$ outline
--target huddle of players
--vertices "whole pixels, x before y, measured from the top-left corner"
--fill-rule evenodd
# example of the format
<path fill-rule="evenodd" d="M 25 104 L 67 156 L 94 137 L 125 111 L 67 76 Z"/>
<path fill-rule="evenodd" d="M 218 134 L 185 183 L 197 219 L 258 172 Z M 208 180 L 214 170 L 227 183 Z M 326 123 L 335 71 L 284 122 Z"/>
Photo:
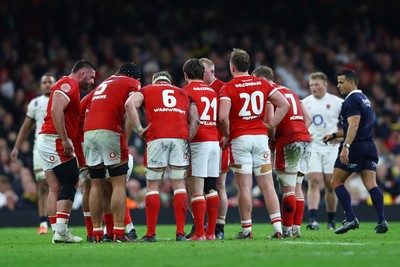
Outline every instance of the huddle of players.
<path fill-rule="evenodd" d="M 79 102 L 79 88 L 86 89 L 94 84 L 95 68 L 88 60 L 77 61 L 70 75 L 59 80 L 52 89 L 44 124 L 38 139 L 38 149 L 44 162 L 43 167 L 53 196 L 49 198 L 49 217 L 54 231 L 53 242 L 58 243 L 79 243 L 83 239 L 70 234 L 67 226 L 79 170 L 88 172 L 84 194 L 86 201 L 84 206 L 85 220 L 88 230 L 88 241 L 102 242 L 106 239 L 116 242 L 126 242 L 137 238 L 136 234 L 130 238 L 125 234 L 126 219 L 129 215 L 125 201 L 126 197 L 125 188 L 128 169 L 128 153 L 127 142 L 133 128 L 146 142 L 144 161 L 147 184 L 147 191 L 145 200 L 147 232 L 141 241 L 156 242 L 156 227 L 160 206 L 159 185 L 167 169 L 174 193 L 174 211 L 176 222 L 176 241 L 224 239 L 224 226 L 227 207 L 225 184 L 226 172 L 231 168 L 238 186 L 239 206 L 242 230 L 236 235 L 237 239 L 252 239 L 251 200 L 252 179 L 253 173 L 264 197 L 274 232 L 269 238 L 299 237 L 304 208 L 304 198 L 301 188 L 301 183 L 306 172 L 311 151 L 311 139 L 307 128 L 313 120 L 296 94 L 288 88 L 273 83 L 271 69 L 265 66 L 258 67 L 249 75 L 250 61 L 247 51 L 234 48 L 230 55 L 229 66 L 233 79 L 225 84 L 215 77 L 214 63 L 207 59 L 190 59 L 183 65 L 183 72 L 188 85 L 181 89 L 173 85 L 171 75 L 165 71 L 154 73 L 151 84 L 141 88 L 140 81 L 140 68 L 134 63 L 124 64 L 117 73 L 104 81 Z M 185 237 L 184 228 L 189 199 L 195 227 L 193 235 Z M 273 163 L 283 196 L 282 203 L 282 217 L 279 201 L 273 185 L 272 171 Z M 142 127 L 137 109 L 143 107 L 146 112 L 146 128 Z M 102 227 L 102 213 L 110 215 L 104 220 L 107 227 L 106 236 Z M 206 213 L 208 226 L 204 230 Z M 75 152 L 79 160 L 79 167 L 75 157 Z"/>

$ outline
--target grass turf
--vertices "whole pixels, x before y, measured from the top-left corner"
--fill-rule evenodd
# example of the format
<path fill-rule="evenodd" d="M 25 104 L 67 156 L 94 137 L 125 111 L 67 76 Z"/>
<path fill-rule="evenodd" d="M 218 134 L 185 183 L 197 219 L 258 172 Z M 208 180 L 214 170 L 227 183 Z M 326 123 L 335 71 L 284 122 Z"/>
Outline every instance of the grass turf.
<path fill-rule="evenodd" d="M 288 266 L 294 267 L 309 266 L 361 266 L 365 267 L 380 266 L 397 266 L 400 253 L 400 223 L 394 222 L 389 224 L 389 232 L 381 235 L 373 233 L 374 223 L 361 222 L 360 229 L 341 235 L 337 235 L 321 226 L 321 231 L 309 231 L 302 227 L 302 239 L 266 240 L 265 236 L 272 233 L 272 227 L 268 225 L 257 224 L 253 225 L 254 240 L 234 240 L 233 238 L 240 229 L 240 225 L 226 225 L 225 229 L 226 237 L 223 241 L 200 241 L 175 242 L 174 225 L 160 225 L 157 229 L 157 243 L 109 243 L 95 244 L 84 242 L 80 244 L 51 244 L 51 233 L 44 235 L 37 235 L 35 228 L 0 228 L 0 267 L 12 266 L 41 267 L 48 266 L 57 267 L 66 266 L 70 267 L 103 266 L 187 266 L 277 266 L 281 267 Z M 82 237 L 86 236 L 85 227 L 70 227 L 74 234 Z M 140 236 L 145 234 L 145 226 L 141 225 L 136 227 Z M 190 224 L 185 227 L 190 230 Z"/>

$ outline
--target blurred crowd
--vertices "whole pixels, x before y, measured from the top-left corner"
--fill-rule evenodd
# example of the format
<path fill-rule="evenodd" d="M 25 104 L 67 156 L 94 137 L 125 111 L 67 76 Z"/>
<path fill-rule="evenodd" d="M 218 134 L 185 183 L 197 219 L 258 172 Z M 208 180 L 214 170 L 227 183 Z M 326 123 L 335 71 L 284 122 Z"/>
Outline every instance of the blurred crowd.
<path fill-rule="evenodd" d="M 242 6 L 224 1 L 154 1 L 135 5 L 126 0 L 102 1 L 57 1 L 33 0 L 29 1 L 2 1 L 0 7 L 0 205 L 10 209 L 32 207 L 36 206 L 36 186 L 32 172 L 32 151 L 33 132 L 21 149 L 18 161 L 12 162 L 9 155 L 25 115 L 27 105 L 31 99 L 39 94 L 39 78 L 46 72 L 53 72 L 59 77 L 69 73 L 74 62 L 82 57 L 93 61 L 98 69 L 96 79 L 97 84 L 116 71 L 120 63 L 132 61 L 143 67 L 142 85 L 149 84 L 153 73 L 162 70 L 168 70 L 173 76 L 175 85 L 184 86 L 182 65 L 190 57 L 208 57 L 216 63 L 216 76 L 225 81 L 230 79 L 227 56 L 234 46 L 249 51 L 252 61 L 252 69 L 260 65 L 272 66 L 276 74 L 276 82 L 292 89 L 302 98 L 309 94 L 308 74 L 315 71 L 324 71 L 330 80 L 329 92 L 338 94 L 336 87 L 336 71 L 345 67 L 356 70 L 360 78 L 359 86 L 370 98 L 376 113 L 376 137 L 380 158 L 377 174 L 380 185 L 386 195 L 386 204 L 400 203 L 400 35 L 396 27 L 395 16 L 390 15 L 398 4 L 391 1 L 384 5 L 371 1 L 349 4 L 345 0 L 251 1 Z M 130 208 L 143 207 L 145 181 L 143 165 L 143 141 L 134 134 L 130 141 L 130 149 L 136 161 L 134 172 L 127 185 Z M 162 201 L 164 206 L 171 205 L 171 186 L 166 178 L 163 189 Z M 365 194 L 358 192 L 358 183 L 356 179 L 352 196 L 355 203 L 367 200 Z M 236 205 L 235 196 L 236 190 L 229 177 L 228 191 L 231 205 Z M 338 15 L 346 20 L 337 20 Z"/>

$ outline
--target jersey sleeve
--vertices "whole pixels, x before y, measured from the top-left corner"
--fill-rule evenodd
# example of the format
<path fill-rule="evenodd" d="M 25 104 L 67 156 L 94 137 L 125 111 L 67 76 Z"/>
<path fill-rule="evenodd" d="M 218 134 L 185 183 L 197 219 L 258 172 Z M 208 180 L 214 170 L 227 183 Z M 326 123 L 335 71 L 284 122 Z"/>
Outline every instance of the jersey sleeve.
<path fill-rule="evenodd" d="M 54 88 L 54 93 L 59 93 L 63 95 L 68 101 L 69 103 L 71 99 L 76 93 L 76 90 L 73 85 L 66 81 L 63 82 L 59 84 L 55 87 Z"/>
<path fill-rule="evenodd" d="M 36 112 L 35 105 L 36 107 L 38 105 L 37 100 L 38 99 L 33 99 L 28 105 L 26 115 L 28 117 L 31 119 L 36 120 L 35 117 L 36 119 Z"/>
<path fill-rule="evenodd" d="M 231 97 L 229 93 L 230 91 L 228 87 L 229 86 L 225 84 L 225 85 L 222 86 L 219 93 L 219 99 L 222 100 L 227 100 L 231 101 Z"/>
<path fill-rule="evenodd" d="M 361 114 L 360 111 L 361 109 L 359 103 L 359 99 L 354 97 L 352 100 L 347 102 L 346 105 L 346 114 L 347 118 L 351 117 L 352 116 L 356 116 Z"/>

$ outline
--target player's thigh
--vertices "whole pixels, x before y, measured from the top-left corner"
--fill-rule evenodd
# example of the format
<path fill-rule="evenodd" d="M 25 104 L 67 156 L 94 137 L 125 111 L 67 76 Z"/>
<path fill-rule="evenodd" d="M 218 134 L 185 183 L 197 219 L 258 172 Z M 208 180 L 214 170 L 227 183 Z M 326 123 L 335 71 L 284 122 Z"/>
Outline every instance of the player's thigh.
<path fill-rule="evenodd" d="M 58 138 L 58 135 L 54 135 L 40 134 L 37 139 L 37 146 L 38 150 L 42 163 L 42 167 L 44 171 L 46 171 L 58 166 L 63 163 L 68 161 L 75 157 L 75 152 L 70 155 L 64 155 L 64 149 L 61 142 L 61 139 Z"/>
<path fill-rule="evenodd" d="M 328 149 L 321 155 L 322 163 L 322 173 L 327 174 L 333 174 L 333 170 L 335 162 L 338 156 L 338 151 L 335 147 L 334 149 Z"/>
<path fill-rule="evenodd" d="M 323 151 L 320 151 L 315 149 L 311 149 L 311 152 L 310 157 L 308 163 L 308 168 L 307 173 L 322 173 L 323 169 L 323 163 L 322 159 L 323 155 Z"/>
<path fill-rule="evenodd" d="M 96 166 L 104 162 L 104 161 L 102 157 L 101 148 L 97 141 L 97 137 L 98 133 L 95 129 L 94 131 L 89 131 L 84 133 L 84 143 L 83 148 L 85 159 L 87 166 Z"/>
<path fill-rule="evenodd" d="M 178 139 L 174 138 L 176 139 L 171 139 L 170 148 L 169 160 L 168 165 L 174 166 L 177 167 L 189 167 L 190 163 L 190 146 L 188 140 Z"/>

